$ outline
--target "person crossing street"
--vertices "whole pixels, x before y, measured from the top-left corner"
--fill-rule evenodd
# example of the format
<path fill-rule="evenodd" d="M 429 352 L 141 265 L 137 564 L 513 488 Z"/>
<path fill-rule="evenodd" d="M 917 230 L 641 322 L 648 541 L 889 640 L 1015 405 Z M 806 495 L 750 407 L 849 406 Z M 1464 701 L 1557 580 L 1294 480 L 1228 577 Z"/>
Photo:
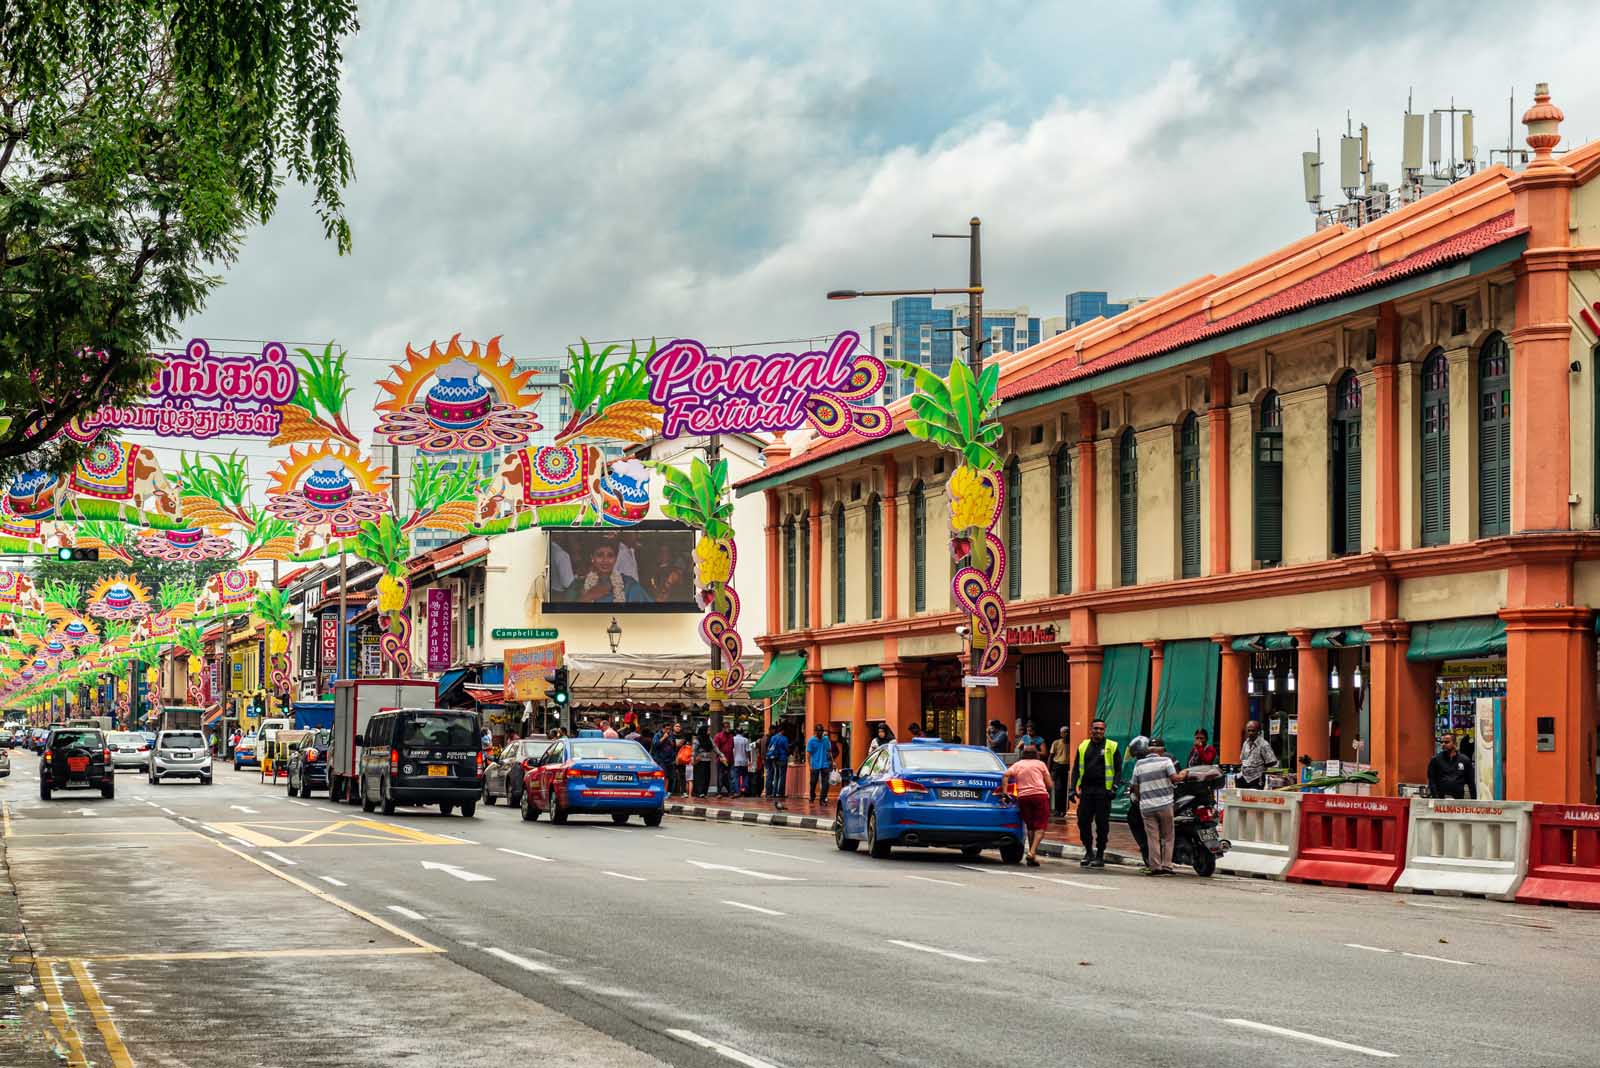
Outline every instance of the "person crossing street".
<path fill-rule="evenodd" d="M 1090 725 L 1090 737 L 1080 743 L 1071 779 L 1072 787 L 1069 800 L 1076 801 L 1079 834 L 1084 853 L 1080 867 L 1104 867 L 1104 854 L 1108 843 L 1111 803 L 1122 778 L 1122 757 L 1116 742 L 1106 737 L 1106 722 L 1096 718 Z"/>

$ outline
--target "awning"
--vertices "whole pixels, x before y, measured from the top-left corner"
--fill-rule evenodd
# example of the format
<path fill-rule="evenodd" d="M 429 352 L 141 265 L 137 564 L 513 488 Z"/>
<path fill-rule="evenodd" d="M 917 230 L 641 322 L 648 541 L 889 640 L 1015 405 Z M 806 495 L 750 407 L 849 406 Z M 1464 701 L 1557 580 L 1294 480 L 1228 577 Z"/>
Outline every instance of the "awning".
<path fill-rule="evenodd" d="M 205 715 L 202 721 L 202 726 L 208 726 L 220 719 L 223 713 L 223 708 L 219 705 L 215 710 Z"/>
<path fill-rule="evenodd" d="M 1140 732 L 1148 702 L 1150 650 L 1141 644 L 1107 646 L 1103 651 L 1100 686 L 1095 713 L 1096 718 L 1105 720 L 1107 737 L 1117 742 L 1125 754 L 1129 741 Z M 1123 794 L 1113 802 L 1113 813 L 1119 817 L 1126 814 L 1128 802 Z M 1131 768 L 1124 762 L 1124 777 L 1131 775 Z"/>
<path fill-rule="evenodd" d="M 469 554 L 462 558 L 435 572 L 435 578 L 442 578 L 456 573 L 467 568 L 485 563 L 489 554 L 488 548 L 483 549 Z"/>
<path fill-rule="evenodd" d="M 445 699 L 454 688 L 460 684 L 468 672 L 467 668 L 458 668 L 445 671 L 441 676 L 439 680 L 436 700 L 442 705 Z"/>
<path fill-rule="evenodd" d="M 1273 634 L 1259 634 L 1235 638 L 1231 645 L 1232 650 L 1244 652 L 1279 651 L 1296 648 L 1294 639 L 1286 633 L 1277 633 Z"/>
<path fill-rule="evenodd" d="M 649 704 L 703 704 L 705 700 L 705 679 L 710 667 L 709 650 L 688 654 L 634 654 L 566 655 L 573 705 L 616 704 L 632 701 Z M 760 655 L 745 656 L 743 665 L 748 680 L 763 670 Z M 733 703 L 748 703 L 747 689 L 729 696 Z"/>
<path fill-rule="evenodd" d="M 1506 653 L 1506 624 L 1498 617 L 1490 616 L 1412 624 L 1407 659 L 1413 661 L 1432 661 L 1478 657 Z"/>
<path fill-rule="evenodd" d="M 1212 732 L 1215 719 L 1219 672 L 1220 650 L 1214 642 L 1204 639 L 1166 642 L 1163 656 L 1160 689 L 1153 720 L 1152 737 L 1162 736 L 1170 752 L 1182 752 L 1181 745 L 1200 728 Z"/>
<path fill-rule="evenodd" d="M 1370 637 L 1363 628 L 1332 628 L 1315 631 L 1311 641 L 1311 648 L 1328 649 L 1367 645 Z"/>
<path fill-rule="evenodd" d="M 480 673 L 480 680 L 484 685 L 498 687 L 503 686 L 504 676 L 504 664 L 491 662 L 484 664 Z"/>
<path fill-rule="evenodd" d="M 506 701 L 502 684 L 489 685 L 480 683 L 468 683 L 462 686 L 467 695 L 480 705 L 504 705 Z"/>
<path fill-rule="evenodd" d="M 827 669 L 822 674 L 822 680 L 825 684 L 847 686 L 852 685 L 854 680 L 849 669 Z"/>
<path fill-rule="evenodd" d="M 774 657 L 771 663 L 750 688 L 749 693 L 752 698 L 768 699 L 782 696 L 804 669 L 807 657 L 802 653 L 783 653 Z"/>

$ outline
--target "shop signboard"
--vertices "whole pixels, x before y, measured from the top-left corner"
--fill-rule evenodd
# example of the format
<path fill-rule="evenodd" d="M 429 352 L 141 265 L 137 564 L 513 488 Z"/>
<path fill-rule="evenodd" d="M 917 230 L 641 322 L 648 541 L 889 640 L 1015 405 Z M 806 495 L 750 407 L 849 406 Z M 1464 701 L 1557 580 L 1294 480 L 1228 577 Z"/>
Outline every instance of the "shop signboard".
<path fill-rule="evenodd" d="M 520 640 L 543 641 L 555 640 L 559 636 L 557 628 L 492 628 L 490 637 L 494 640 Z"/>
<path fill-rule="evenodd" d="M 336 669 L 338 661 L 338 622 L 335 616 L 331 614 L 323 615 L 320 621 L 321 647 L 321 661 L 324 671 L 331 672 Z"/>
<path fill-rule="evenodd" d="M 1007 627 L 1007 644 L 1014 647 L 1019 646 L 1056 644 L 1058 629 L 1054 623 Z"/>
<path fill-rule="evenodd" d="M 381 677 L 381 650 L 379 637 L 373 633 L 362 636 L 361 645 L 361 677 L 366 678 L 376 678 Z"/>
<path fill-rule="evenodd" d="M 301 633 L 300 674 L 304 677 L 311 677 L 315 675 L 318 661 L 318 632 L 314 627 L 305 626 Z"/>
<path fill-rule="evenodd" d="M 537 645 L 507 649 L 504 653 L 504 696 L 506 700 L 527 701 L 543 700 L 546 689 L 544 675 L 564 662 L 564 642 L 557 641 Z"/>
<path fill-rule="evenodd" d="M 428 671 L 436 673 L 447 670 L 453 661 L 453 590 L 447 588 L 431 587 L 427 590 L 427 655 Z"/>

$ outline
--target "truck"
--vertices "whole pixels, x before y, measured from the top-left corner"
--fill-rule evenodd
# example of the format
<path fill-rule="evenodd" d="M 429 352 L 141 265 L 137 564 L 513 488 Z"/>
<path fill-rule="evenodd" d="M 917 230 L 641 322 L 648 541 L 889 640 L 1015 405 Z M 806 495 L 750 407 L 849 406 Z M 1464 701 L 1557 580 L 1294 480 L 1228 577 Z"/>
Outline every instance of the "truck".
<path fill-rule="evenodd" d="M 78 717 L 67 721 L 63 726 L 70 727 L 93 728 L 108 732 L 116 729 L 115 719 L 110 716 L 91 716 L 87 717 Z"/>
<path fill-rule="evenodd" d="M 162 713 L 158 730 L 201 730 L 204 710 L 195 706 L 165 705 L 162 709 Z"/>
<path fill-rule="evenodd" d="M 307 730 L 324 729 L 331 729 L 334 717 L 334 706 L 332 701 L 300 701 L 292 705 L 294 728 Z"/>
<path fill-rule="evenodd" d="M 345 801 L 352 805 L 360 803 L 357 737 L 364 733 L 372 716 L 378 712 L 404 708 L 434 708 L 438 694 L 438 683 L 428 680 L 386 679 L 338 680 L 334 685 L 333 722 L 328 758 L 328 771 L 330 802 Z"/>

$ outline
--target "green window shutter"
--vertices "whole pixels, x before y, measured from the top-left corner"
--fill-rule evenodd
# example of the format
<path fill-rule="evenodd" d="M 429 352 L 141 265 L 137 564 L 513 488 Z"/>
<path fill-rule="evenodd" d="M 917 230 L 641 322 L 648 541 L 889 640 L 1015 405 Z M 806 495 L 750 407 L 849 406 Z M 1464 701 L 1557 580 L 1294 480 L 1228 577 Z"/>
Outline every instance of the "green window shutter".
<path fill-rule="evenodd" d="M 794 630 L 796 625 L 796 551 L 794 522 L 791 518 L 785 523 L 783 532 L 784 544 L 784 567 L 785 629 Z"/>
<path fill-rule="evenodd" d="M 834 614 L 836 624 L 845 622 L 846 598 L 845 565 L 846 561 L 845 516 L 843 504 L 835 507 L 834 516 Z"/>
<path fill-rule="evenodd" d="M 1448 440 L 1449 418 L 1448 373 L 1447 361 L 1441 352 L 1436 351 L 1423 363 L 1422 372 L 1420 483 L 1422 514 L 1422 545 L 1439 545 L 1449 542 L 1449 451 Z"/>
<path fill-rule="evenodd" d="M 1279 431 L 1261 431 L 1256 437 L 1254 482 L 1255 498 L 1255 558 L 1263 567 L 1282 563 L 1283 462 L 1282 435 Z"/>
<path fill-rule="evenodd" d="M 883 614 L 882 561 L 882 502 L 875 496 L 869 504 L 869 541 L 870 575 L 869 599 L 870 605 L 869 618 L 881 618 Z"/>
<path fill-rule="evenodd" d="M 1510 408 L 1509 350 L 1502 335 L 1495 334 L 1484 346 L 1479 359 L 1478 424 L 1479 433 L 1478 468 L 1479 537 L 1503 536 L 1510 532 Z"/>
<path fill-rule="evenodd" d="M 807 519 L 802 518 L 796 525 L 796 537 L 799 561 L 796 584 L 797 591 L 795 613 L 801 627 L 806 628 L 814 625 L 809 616 L 810 537 Z"/>
<path fill-rule="evenodd" d="M 1200 475 L 1198 418 L 1191 412 L 1184 421 L 1180 441 L 1180 487 L 1181 575 L 1185 578 L 1199 577 L 1201 568 L 1200 529 L 1201 525 L 1200 506 Z"/>
<path fill-rule="evenodd" d="M 922 482 L 917 482 L 910 493 L 911 517 L 913 588 L 913 611 L 918 612 L 926 611 L 926 573 L 927 531 L 926 501 Z"/>
<path fill-rule="evenodd" d="M 1064 444 L 1056 453 L 1054 476 L 1055 536 L 1055 592 L 1061 596 L 1072 592 L 1072 524 L 1073 508 L 1072 451 L 1070 446 Z"/>
<path fill-rule="evenodd" d="M 1333 554 L 1338 555 L 1359 553 L 1361 543 L 1361 390 L 1354 372 L 1346 372 L 1337 388 L 1333 429 Z"/>
<path fill-rule="evenodd" d="M 1119 499 L 1118 504 L 1119 550 L 1119 585 L 1129 586 L 1137 584 L 1137 460 L 1136 441 L 1132 428 L 1126 428 L 1119 441 L 1118 456 Z"/>
<path fill-rule="evenodd" d="M 1015 601 L 1021 598 L 1021 548 L 1022 532 L 1020 467 L 1014 459 L 1007 467 L 1004 474 L 1005 481 L 1006 541 L 1006 563 L 1008 586 L 1008 600 Z"/>

